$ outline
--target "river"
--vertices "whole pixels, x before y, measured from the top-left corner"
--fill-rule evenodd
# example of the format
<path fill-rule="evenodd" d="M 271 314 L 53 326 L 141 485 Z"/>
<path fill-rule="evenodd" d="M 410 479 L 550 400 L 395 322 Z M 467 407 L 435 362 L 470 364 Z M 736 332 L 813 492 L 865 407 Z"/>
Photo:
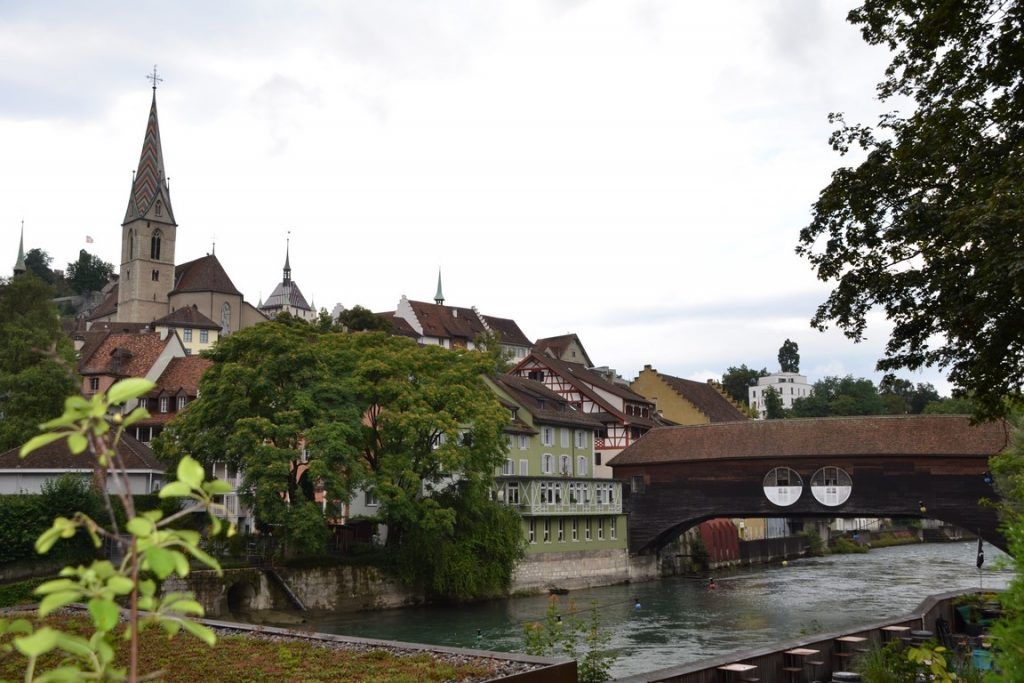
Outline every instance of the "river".
<path fill-rule="evenodd" d="M 996 567 L 1007 556 L 986 543 L 986 563 L 981 576 L 975 566 L 976 542 L 959 542 L 891 547 L 856 555 L 835 555 L 717 573 L 717 590 L 708 590 L 704 579 L 673 577 L 650 582 L 577 591 L 559 599 L 564 603 L 572 598 L 583 609 L 596 602 L 604 626 L 619 657 L 612 671 L 616 678 L 814 633 L 835 631 L 904 614 L 915 608 L 928 594 L 979 586 L 979 579 L 986 588 L 1003 588 L 1013 576 L 1009 569 Z M 317 618 L 308 625 L 316 631 L 365 637 L 507 651 L 522 651 L 523 625 L 544 618 L 548 597 L 532 596 L 451 607 L 408 608 L 369 613 L 331 614 Z M 635 609 L 634 602 L 638 597 L 642 608 Z"/>

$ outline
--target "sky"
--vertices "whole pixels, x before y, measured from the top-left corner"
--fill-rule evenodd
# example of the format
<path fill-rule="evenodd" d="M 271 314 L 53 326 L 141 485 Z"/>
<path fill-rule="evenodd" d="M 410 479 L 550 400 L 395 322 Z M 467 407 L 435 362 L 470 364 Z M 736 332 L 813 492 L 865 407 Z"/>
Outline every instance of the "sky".
<path fill-rule="evenodd" d="M 214 249 L 237 287 L 255 304 L 279 283 L 288 234 L 293 278 L 317 307 L 361 305 L 376 311 L 393 310 L 401 297 L 432 301 L 440 270 L 447 303 L 515 320 L 531 340 L 575 331 L 594 361 L 632 379 L 645 364 L 678 377 L 707 380 L 740 363 L 776 370 L 778 348 L 787 337 L 800 344 L 801 370 L 811 378 L 848 373 L 872 378 L 890 328 L 881 313 L 871 315 L 866 341 L 856 345 L 837 331 L 813 331 L 808 321 L 830 290 L 793 251 L 814 201 L 836 167 L 855 162 L 830 150 L 828 112 L 845 112 L 848 120 L 872 123 L 884 109 L 873 97 L 889 56 L 883 48 L 867 46 L 844 17 L 853 3 L 812 0 L 724 0 L 708 3 L 649 0 L 528 0 L 225 2 L 0 1 L 0 231 L 12 267 L 22 220 L 27 248 L 44 248 L 61 268 L 84 248 L 118 265 L 122 221 L 153 95 L 146 77 L 155 64 L 162 79 L 157 95 L 163 149 L 177 229 L 176 262 L 183 263 Z M 903 375 L 950 390 L 939 370 Z"/>

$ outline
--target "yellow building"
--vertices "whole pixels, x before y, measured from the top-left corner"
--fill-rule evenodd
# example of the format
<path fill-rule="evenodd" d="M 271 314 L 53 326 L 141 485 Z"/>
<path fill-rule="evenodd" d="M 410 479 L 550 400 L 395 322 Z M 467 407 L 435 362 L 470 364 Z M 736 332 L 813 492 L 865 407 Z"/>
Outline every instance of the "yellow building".
<path fill-rule="evenodd" d="M 661 416 L 670 421 L 682 425 L 691 425 L 718 422 L 739 421 L 749 419 L 743 409 L 734 402 L 717 386 L 711 383 L 688 380 L 660 373 L 649 365 L 648 364 L 631 383 L 630 388 L 654 403 Z"/>

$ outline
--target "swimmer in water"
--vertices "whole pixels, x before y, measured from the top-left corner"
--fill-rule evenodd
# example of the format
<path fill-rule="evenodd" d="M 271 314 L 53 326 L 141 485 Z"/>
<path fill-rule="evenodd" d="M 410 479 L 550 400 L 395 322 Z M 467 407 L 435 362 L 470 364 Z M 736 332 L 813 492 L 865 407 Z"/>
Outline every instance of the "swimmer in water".
<path fill-rule="evenodd" d="M 715 579 L 713 577 L 709 579 L 708 588 L 710 590 L 714 590 L 718 587 L 717 586 Z"/>
<path fill-rule="evenodd" d="M 641 608 L 641 603 L 639 597 L 634 598 L 634 609 L 636 610 L 640 610 Z"/>

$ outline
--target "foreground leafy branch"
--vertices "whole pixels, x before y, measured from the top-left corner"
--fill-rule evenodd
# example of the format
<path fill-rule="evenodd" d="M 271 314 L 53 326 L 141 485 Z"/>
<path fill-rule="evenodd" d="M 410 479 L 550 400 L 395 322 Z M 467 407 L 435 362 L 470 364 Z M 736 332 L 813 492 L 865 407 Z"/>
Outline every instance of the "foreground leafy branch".
<path fill-rule="evenodd" d="M 56 579 L 41 584 L 34 592 L 41 597 L 36 614 L 42 619 L 73 603 L 85 603 L 95 632 L 88 639 L 47 626 L 35 627 L 28 619 L 0 620 L 0 637 L 11 635 L 10 641 L 0 639 L 0 653 L 17 653 L 26 658 L 25 682 L 101 681 L 142 681 L 157 678 L 161 672 L 139 675 L 138 633 L 147 626 L 159 625 L 171 638 L 183 629 L 211 646 L 217 641 L 213 631 L 189 618 L 203 616 L 203 608 L 189 592 L 158 595 L 158 583 L 172 575 L 187 577 L 191 558 L 221 573 L 220 563 L 199 548 L 200 534 L 195 531 L 170 528 L 172 523 L 188 514 L 207 511 L 214 535 L 225 527 L 214 511 L 218 508 L 213 497 L 231 491 L 229 483 L 215 480 L 206 481 L 203 466 L 189 456 L 182 458 L 176 472 L 177 480 L 162 487 L 159 497 L 185 499 L 182 509 L 166 517 L 160 509 L 136 513 L 126 465 L 116 448 L 126 427 L 150 416 L 144 408 L 136 408 L 124 416 L 119 409 L 152 390 L 154 383 L 138 378 L 119 381 L 107 393 L 94 395 L 90 400 L 77 396 L 66 399 L 64 414 L 40 426 L 43 431 L 20 449 L 22 458 L 48 444 L 64 439 L 73 455 L 91 455 L 110 523 L 109 529 L 84 513 L 58 518 L 35 542 L 36 551 L 44 555 L 59 541 L 84 531 L 98 550 L 105 540 L 123 551 L 123 558 L 116 564 L 108 560 L 96 560 L 88 566 L 65 567 Z M 127 670 L 115 662 L 115 643 L 118 638 L 129 640 L 129 658 Z M 118 527 L 109 490 L 115 490 L 127 520 L 123 533 Z M 58 664 L 37 675 L 44 655 Z M 127 618 L 123 620 L 121 604 L 128 603 Z M 228 524 L 226 534 L 234 535 L 234 527 Z"/>

